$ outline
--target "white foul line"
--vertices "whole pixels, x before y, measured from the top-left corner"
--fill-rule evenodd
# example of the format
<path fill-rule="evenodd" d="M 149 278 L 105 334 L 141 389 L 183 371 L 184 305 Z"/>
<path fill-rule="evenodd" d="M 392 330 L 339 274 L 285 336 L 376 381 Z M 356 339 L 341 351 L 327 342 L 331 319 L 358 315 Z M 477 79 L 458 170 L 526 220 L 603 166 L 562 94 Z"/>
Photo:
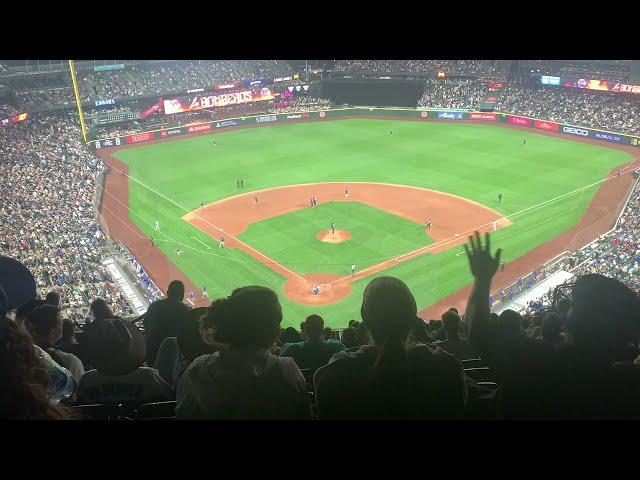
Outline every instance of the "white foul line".
<path fill-rule="evenodd" d="M 110 166 L 120 172 L 125 174 L 127 177 L 161 197 L 188 213 L 191 213 L 192 215 L 205 223 L 223 233 L 223 228 L 214 225 L 191 210 L 188 209 L 142 182 L 114 166 Z M 269 262 L 279 266 L 283 269 L 301 280 L 305 280 L 303 277 L 278 262 L 275 261 L 261 252 L 241 241 L 237 238 L 225 232 L 226 235 L 245 248 L 268 260 Z"/>
<path fill-rule="evenodd" d="M 201 241 L 201 240 L 194 236 L 192 236 L 190 237 L 197 241 L 201 243 L 203 245 L 208 249 L 212 248 L 205 243 Z"/>

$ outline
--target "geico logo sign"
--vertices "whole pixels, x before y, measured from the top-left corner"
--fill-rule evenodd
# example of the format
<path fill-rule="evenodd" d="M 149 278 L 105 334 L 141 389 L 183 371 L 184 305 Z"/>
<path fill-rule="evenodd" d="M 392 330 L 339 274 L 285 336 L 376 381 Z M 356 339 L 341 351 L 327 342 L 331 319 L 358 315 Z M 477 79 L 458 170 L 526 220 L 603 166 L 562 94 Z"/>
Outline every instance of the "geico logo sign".
<path fill-rule="evenodd" d="M 571 127 L 565 127 L 567 126 L 563 127 L 563 132 L 582 136 L 588 136 L 590 131 L 583 129 Z"/>

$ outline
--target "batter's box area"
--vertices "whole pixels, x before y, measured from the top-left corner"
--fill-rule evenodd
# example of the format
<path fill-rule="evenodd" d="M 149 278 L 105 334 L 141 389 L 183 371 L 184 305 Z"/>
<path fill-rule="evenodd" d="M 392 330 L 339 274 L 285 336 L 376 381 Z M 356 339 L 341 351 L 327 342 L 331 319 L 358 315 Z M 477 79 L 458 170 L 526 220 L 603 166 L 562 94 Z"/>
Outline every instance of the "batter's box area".
<path fill-rule="evenodd" d="M 487 231 L 504 227 L 509 222 L 496 211 L 457 196 L 420 188 L 374 183 L 324 183 L 281 187 L 235 196 L 195 210 L 182 218 L 216 239 L 224 235 L 226 248 L 240 248 L 287 278 L 284 293 L 294 301 L 307 304 L 322 304 L 335 302 L 349 295 L 352 281 L 383 270 L 399 261 L 407 261 L 425 253 L 437 253 L 461 244 L 474 229 Z M 431 229 L 425 229 L 425 223 L 431 218 Z M 317 199 L 313 208 L 311 198 Z"/>

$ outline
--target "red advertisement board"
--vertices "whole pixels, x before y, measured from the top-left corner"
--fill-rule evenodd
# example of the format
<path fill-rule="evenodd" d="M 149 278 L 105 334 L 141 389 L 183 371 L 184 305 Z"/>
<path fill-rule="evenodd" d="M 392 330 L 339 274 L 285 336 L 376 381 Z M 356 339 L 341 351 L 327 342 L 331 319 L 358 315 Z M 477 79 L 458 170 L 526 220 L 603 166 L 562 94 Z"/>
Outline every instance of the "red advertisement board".
<path fill-rule="evenodd" d="M 559 131 L 559 125 L 556 123 L 552 122 L 542 121 L 537 120 L 533 123 L 535 128 L 549 131 L 553 131 L 555 132 Z"/>
<path fill-rule="evenodd" d="M 496 121 L 497 116 L 496 118 L 496 114 L 492 113 L 470 113 L 470 120 Z"/>
<path fill-rule="evenodd" d="M 128 144 L 136 143 L 141 142 L 152 140 L 154 139 L 154 134 L 151 132 L 146 132 L 148 133 L 143 133 L 134 135 L 130 135 L 126 137 L 126 140 Z"/>
<path fill-rule="evenodd" d="M 162 98 L 141 113 L 140 115 L 140 119 L 144 119 L 157 112 L 162 109 L 164 103 Z"/>
<path fill-rule="evenodd" d="M 196 125 L 188 127 L 187 132 L 190 133 L 194 133 L 209 130 L 211 130 L 212 126 L 211 124 L 204 124 L 200 125 Z"/>
<path fill-rule="evenodd" d="M 531 125 L 531 120 L 526 118 L 515 116 L 510 116 L 512 115 L 508 116 L 508 123 L 515 124 L 513 125 L 518 125 L 530 127 Z"/>
<path fill-rule="evenodd" d="M 260 101 L 271 100 L 275 98 L 272 91 L 268 87 L 264 87 L 259 91 L 244 90 L 238 92 L 209 94 L 200 96 L 188 97 L 182 97 L 164 101 L 164 110 L 165 114 L 172 114 L 199 110 L 207 108 L 212 108 L 235 104 L 239 104 Z"/>

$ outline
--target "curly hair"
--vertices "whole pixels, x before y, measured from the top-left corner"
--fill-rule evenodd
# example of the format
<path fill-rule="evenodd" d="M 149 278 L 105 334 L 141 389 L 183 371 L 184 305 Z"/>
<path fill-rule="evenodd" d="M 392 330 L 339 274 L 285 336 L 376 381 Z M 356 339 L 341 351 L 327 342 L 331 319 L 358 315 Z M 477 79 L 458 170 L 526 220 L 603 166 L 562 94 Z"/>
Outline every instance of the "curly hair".
<path fill-rule="evenodd" d="M 47 366 L 36 355 L 32 338 L 26 329 L 7 317 L 1 317 L 0 322 L 4 323 L 3 341 L 0 345 L 0 383 L 3 387 L 0 391 L 0 417 L 6 419 L 47 420 L 69 419 L 73 416 L 70 410 L 60 405 L 56 405 L 50 402 L 48 396 L 51 391 L 50 376 Z"/>

